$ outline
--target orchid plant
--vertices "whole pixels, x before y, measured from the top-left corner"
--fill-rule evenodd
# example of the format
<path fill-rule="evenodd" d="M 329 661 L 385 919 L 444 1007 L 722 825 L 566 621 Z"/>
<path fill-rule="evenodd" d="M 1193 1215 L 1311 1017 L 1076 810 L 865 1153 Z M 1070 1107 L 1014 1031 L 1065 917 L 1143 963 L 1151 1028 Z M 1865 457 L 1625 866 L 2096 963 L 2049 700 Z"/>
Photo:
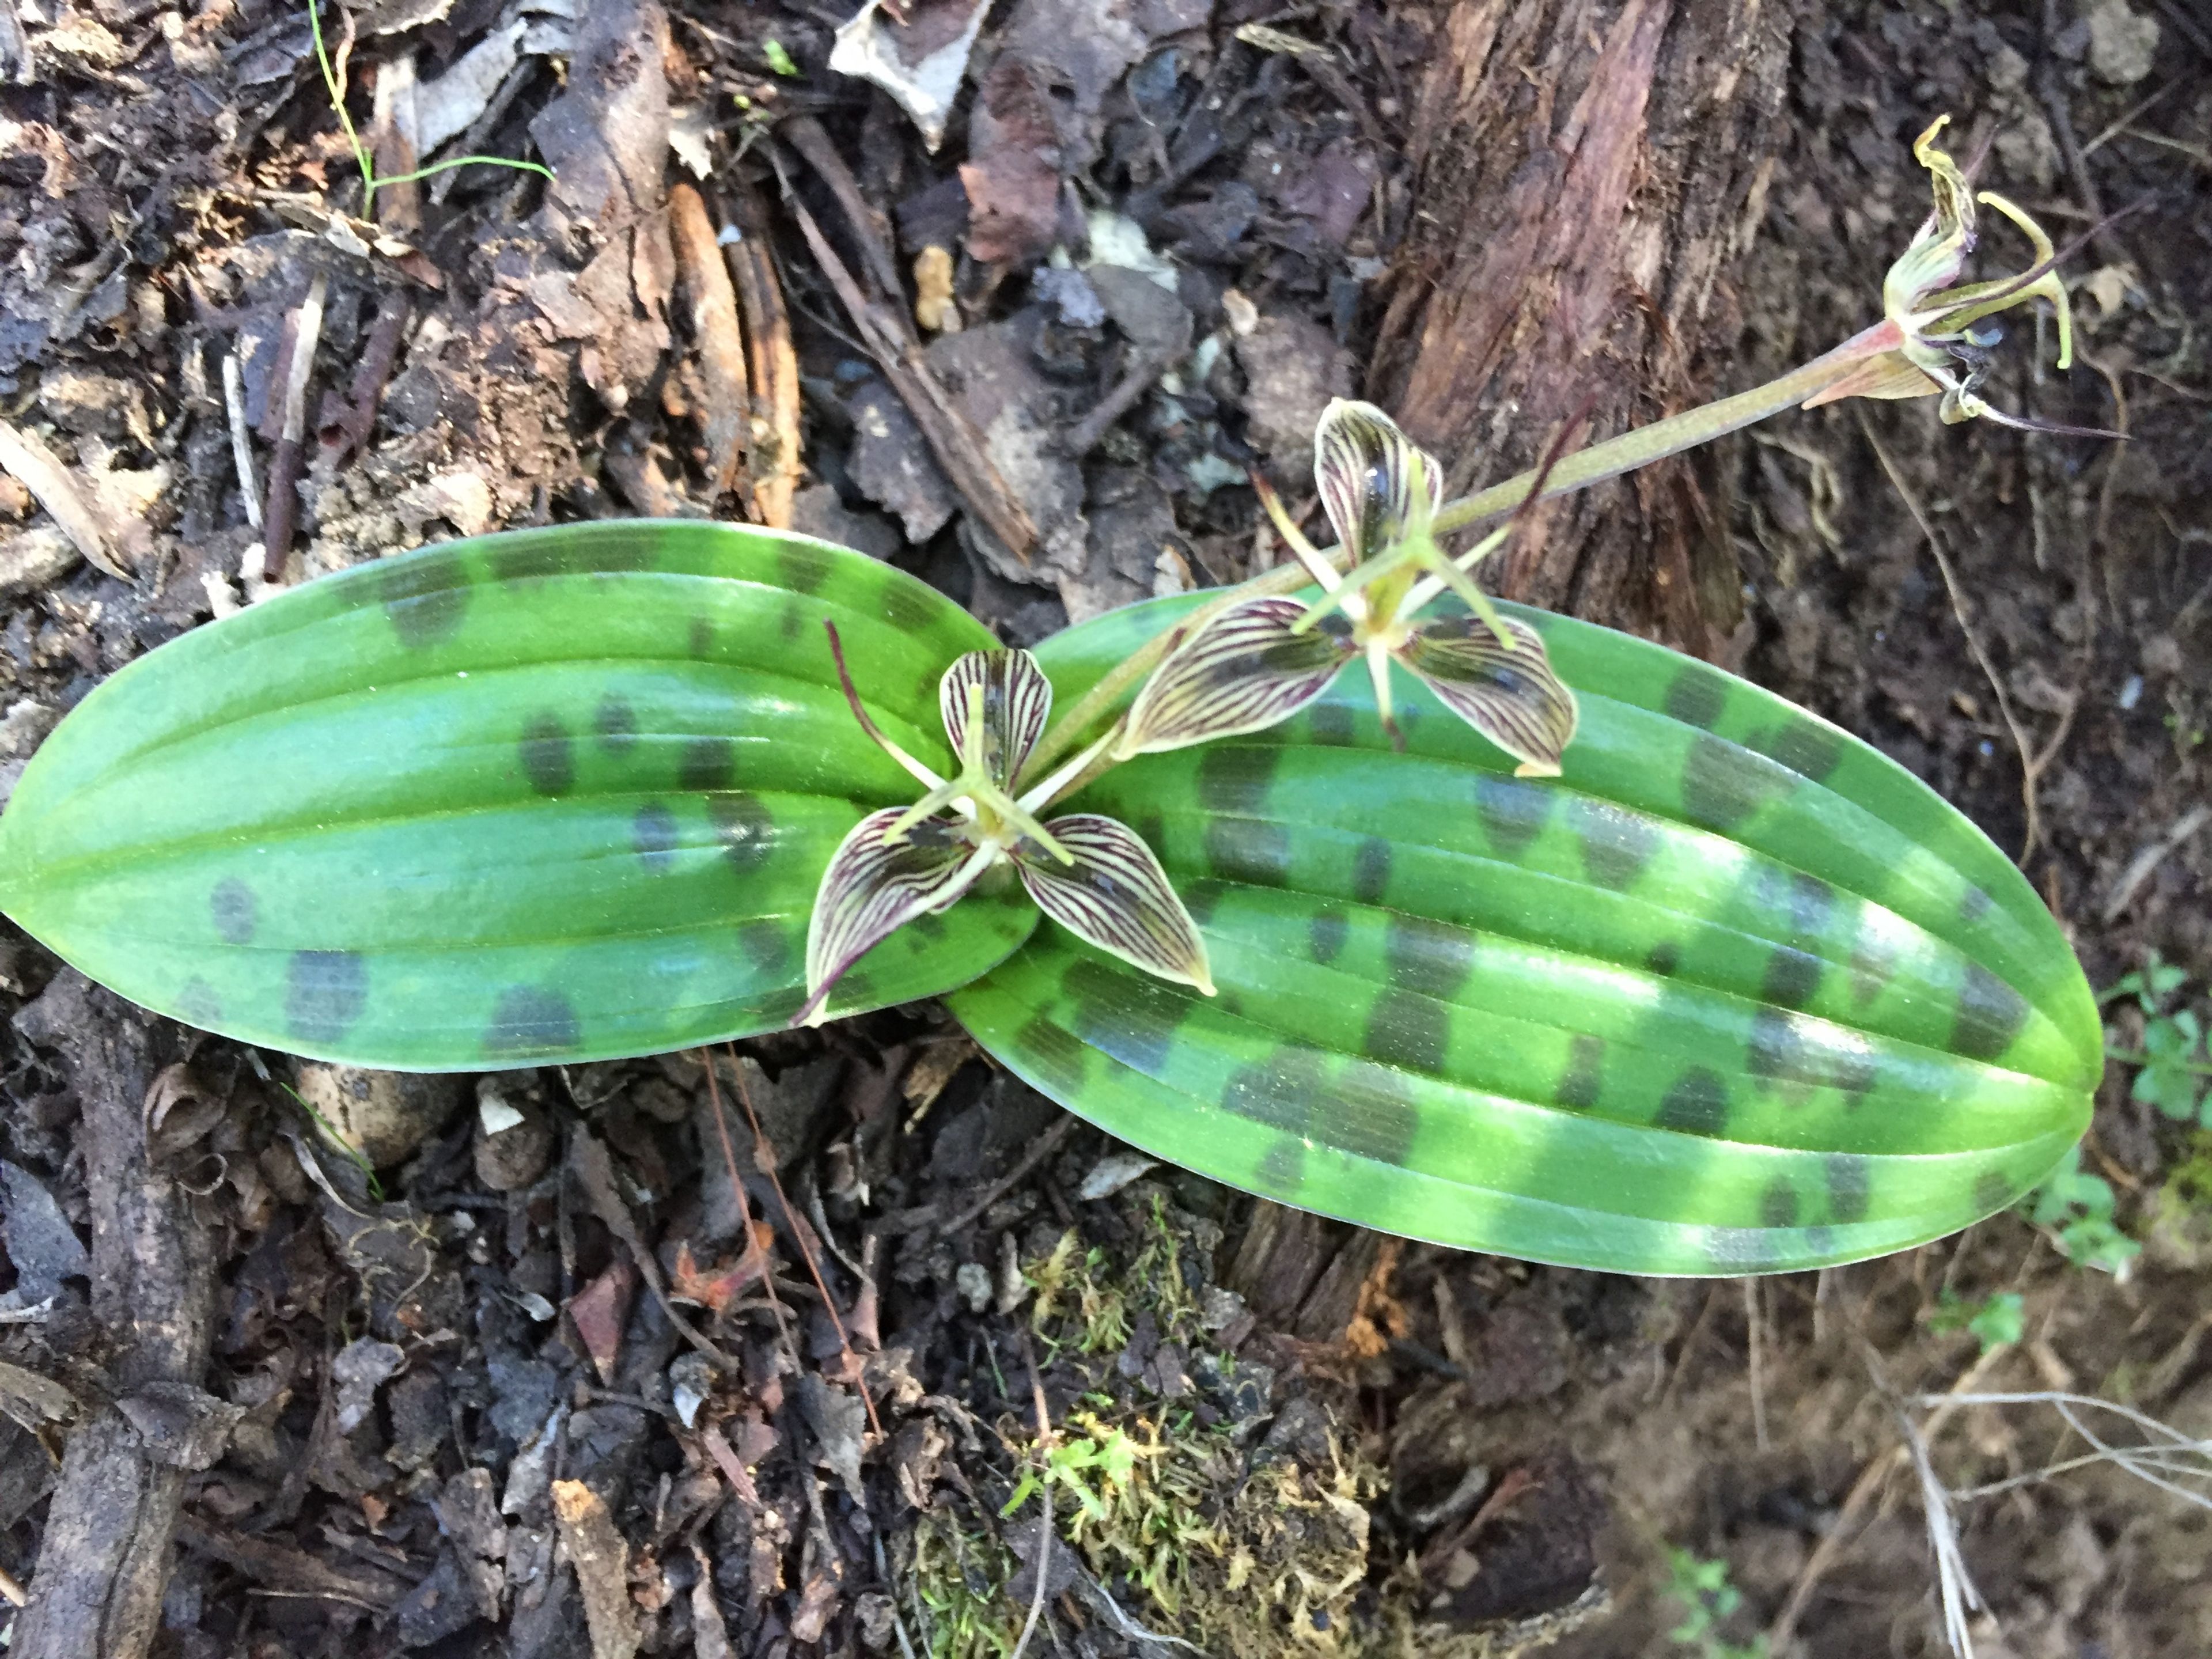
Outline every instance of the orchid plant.
<path fill-rule="evenodd" d="M 1270 1198 L 1435 1242 L 1600 1269 L 1729 1274 L 1844 1262 L 1938 1237 L 2012 1203 L 2068 1156 L 2104 1063 L 2096 1005 L 2051 915 L 2004 854 L 1924 784 L 1857 739 L 1742 680 L 1645 641 L 1492 598 L 1476 579 L 1529 502 L 1618 475 L 1795 406 L 1850 396 L 1938 396 L 1945 419 L 2002 419 L 1983 394 L 1997 317 L 2039 298 L 2057 310 L 2062 363 L 2071 340 L 2050 239 L 1937 148 L 1940 121 L 1915 146 L 1936 204 L 1885 283 L 1881 321 L 1770 384 L 1595 444 L 1453 503 L 1437 464 L 1371 404 L 1334 403 L 1317 433 L 1316 483 L 1340 545 L 1317 549 L 1263 491 L 1291 560 L 1237 588 L 1129 606 L 1017 652 L 913 576 L 845 549 L 750 526 L 610 521 L 543 527 L 428 547 L 319 580 L 167 643 L 96 687 L 44 742 L 0 816 L 0 908 L 72 964 L 150 1008 L 240 1041 L 365 1066 L 467 1071 L 649 1054 L 935 997 L 1000 1065 L 1145 1152 Z M 1984 205 L 2027 234 L 2035 262 L 1996 282 L 1962 283 Z M 1431 698 L 1457 718 L 1401 720 Z"/>

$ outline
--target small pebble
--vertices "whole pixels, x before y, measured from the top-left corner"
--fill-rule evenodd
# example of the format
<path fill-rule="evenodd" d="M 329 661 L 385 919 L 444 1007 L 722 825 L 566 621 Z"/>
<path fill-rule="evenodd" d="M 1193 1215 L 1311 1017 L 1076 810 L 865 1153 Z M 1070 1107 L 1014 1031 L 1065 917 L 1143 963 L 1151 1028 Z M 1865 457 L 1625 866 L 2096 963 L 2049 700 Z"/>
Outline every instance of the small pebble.
<path fill-rule="evenodd" d="M 990 1273 L 981 1263 L 965 1262 L 960 1265 L 955 1276 L 956 1287 L 973 1314 L 981 1316 L 993 1301 L 994 1287 Z"/>

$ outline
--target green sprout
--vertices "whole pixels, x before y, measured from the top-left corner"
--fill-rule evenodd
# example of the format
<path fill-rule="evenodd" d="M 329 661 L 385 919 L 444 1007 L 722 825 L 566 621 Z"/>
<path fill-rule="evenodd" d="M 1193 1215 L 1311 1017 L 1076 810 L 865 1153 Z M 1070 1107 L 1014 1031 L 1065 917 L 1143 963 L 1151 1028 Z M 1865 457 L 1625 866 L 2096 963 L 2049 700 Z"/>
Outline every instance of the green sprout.
<path fill-rule="evenodd" d="M 2114 1220 L 2115 1198 L 2110 1184 L 2101 1177 L 2081 1170 L 2078 1145 L 2045 1182 L 2021 1201 L 2033 1224 L 2044 1230 L 2062 1253 L 2075 1266 L 2124 1277 L 2142 1246 L 2120 1231 Z"/>
<path fill-rule="evenodd" d="M 2204 1030 L 2197 1015 L 2188 1008 L 2168 1008 L 2169 1000 L 2187 983 L 2185 969 L 2163 962 L 2153 949 L 2143 968 L 2124 975 L 2100 996 L 2102 1003 L 2132 995 L 2145 1018 L 2140 1049 L 2107 1044 L 2107 1057 L 2137 1068 L 2130 1091 L 2132 1099 L 2154 1106 L 2170 1119 L 2212 1127 L 2212 1066 L 2205 1057 Z"/>
<path fill-rule="evenodd" d="M 380 186 L 410 183 L 469 165 L 486 165 L 537 173 L 550 180 L 555 174 L 541 163 L 514 158 L 475 155 L 451 158 L 390 177 L 379 177 L 372 154 L 361 139 L 346 106 L 344 89 L 325 45 L 320 26 L 319 0 L 307 0 L 313 48 L 331 105 L 356 161 L 362 179 L 362 198 L 359 216 L 364 220 L 372 219 L 374 194 Z"/>
<path fill-rule="evenodd" d="M 1701 1659 L 1767 1659 L 1765 1638 L 1756 1636 L 1749 1644 L 1737 1644 L 1723 1640 L 1717 1629 L 1742 1605 L 1741 1593 L 1729 1582 L 1729 1568 L 1724 1560 L 1702 1559 L 1688 1550 L 1669 1546 L 1666 1551 L 1669 1577 L 1667 1591 L 1684 1605 L 1683 1620 L 1668 1632 L 1668 1639 L 1679 1646 L 1693 1649 Z"/>
<path fill-rule="evenodd" d="M 2021 1341 L 2024 1330 L 2024 1297 L 2017 1292 L 1996 1292 L 1978 1303 L 1970 1302 L 1946 1287 L 1940 1294 L 1937 1306 L 1925 1316 L 1930 1331 L 1941 1336 L 1965 1330 L 1979 1340 L 1983 1352 Z"/>
<path fill-rule="evenodd" d="M 765 41 L 763 47 L 763 57 L 770 70 L 778 76 L 788 78 L 801 78 L 804 73 L 780 40 L 771 37 Z"/>

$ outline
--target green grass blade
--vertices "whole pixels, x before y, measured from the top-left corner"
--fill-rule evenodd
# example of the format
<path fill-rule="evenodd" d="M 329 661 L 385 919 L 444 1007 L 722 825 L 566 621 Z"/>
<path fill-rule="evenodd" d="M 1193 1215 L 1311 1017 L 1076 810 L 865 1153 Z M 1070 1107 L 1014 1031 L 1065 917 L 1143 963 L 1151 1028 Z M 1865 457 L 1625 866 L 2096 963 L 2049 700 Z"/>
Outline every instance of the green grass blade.
<path fill-rule="evenodd" d="M 1221 994 L 1213 1001 L 1145 978 L 1049 927 L 952 1003 L 977 1039 L 1036 1085 L 1145 1150 L 1255 1192 L 1384 1230 L 1537 1260 L 1642 1273 L 1745 1273 L 1855 1260 L 1942 1236 L 2007 1204 L 2041 1179 L 2080 1134 L 2102 1061 L 2088 990 L 2062 936 L 2019 874 L 1962 816 L 1871 748 L 1737 678 L 1606 629 L 1512 608 L 1541 632 L 1583 714 L 1559 781 L 1516 780 L 1511 760 L 1401 678 L 1407 750 L 1393 753 L 1356 675 L 1285 726 L 1199 750 L 1146 757 L 1106 775 L 1079 799 L 1145 834 L 1201 924 Z M 1171 617 L 1181 601 L 1133 607 L 1049 641 L 1038 654 L 1066 700 Z"/>
<path fill-rule="evenodd" d="M 181 638 L 112 677 L 59 726 L 28 766 L 0 824 L 0 908 L 83 971 L 158 1012 L 271 1048 L 402 1069 L 453 1069 L 653 1052 L 779 1026 L 802 1001 L 806 917 L 830 852 L 866 811 L 911 799 L 913 783 L 859 732 L 837 689 L 822 623 L 833 619 L 849 643 L 860 692 L 894 739 L 941 765 L 936 682 L 953 658 L 994 642 L 958 609 L 900 572 L 826 544 L 732 526 L 625 521 L 515 532 L 433 547 L 318 581 Z M 1034 925 L 1028 902 L 1005 883 L 866 958 L 831 1005 L 840 1013 L 938 993 L 1000 960 Z"/>

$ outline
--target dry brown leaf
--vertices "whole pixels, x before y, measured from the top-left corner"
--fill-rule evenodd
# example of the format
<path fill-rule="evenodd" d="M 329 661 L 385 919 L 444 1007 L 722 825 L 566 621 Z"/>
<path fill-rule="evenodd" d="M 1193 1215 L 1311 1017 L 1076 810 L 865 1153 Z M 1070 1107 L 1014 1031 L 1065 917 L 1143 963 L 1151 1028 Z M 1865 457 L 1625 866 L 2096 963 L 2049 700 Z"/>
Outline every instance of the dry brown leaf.
<path fill-rule="evenodd" d="M 612 1384 L 619 1360 L 622 1338 L 635 1285 L 636 1274 L 628 1261 L 617 1261 L 568 1302 L 567 1309 L 604 1384 Z"/>

